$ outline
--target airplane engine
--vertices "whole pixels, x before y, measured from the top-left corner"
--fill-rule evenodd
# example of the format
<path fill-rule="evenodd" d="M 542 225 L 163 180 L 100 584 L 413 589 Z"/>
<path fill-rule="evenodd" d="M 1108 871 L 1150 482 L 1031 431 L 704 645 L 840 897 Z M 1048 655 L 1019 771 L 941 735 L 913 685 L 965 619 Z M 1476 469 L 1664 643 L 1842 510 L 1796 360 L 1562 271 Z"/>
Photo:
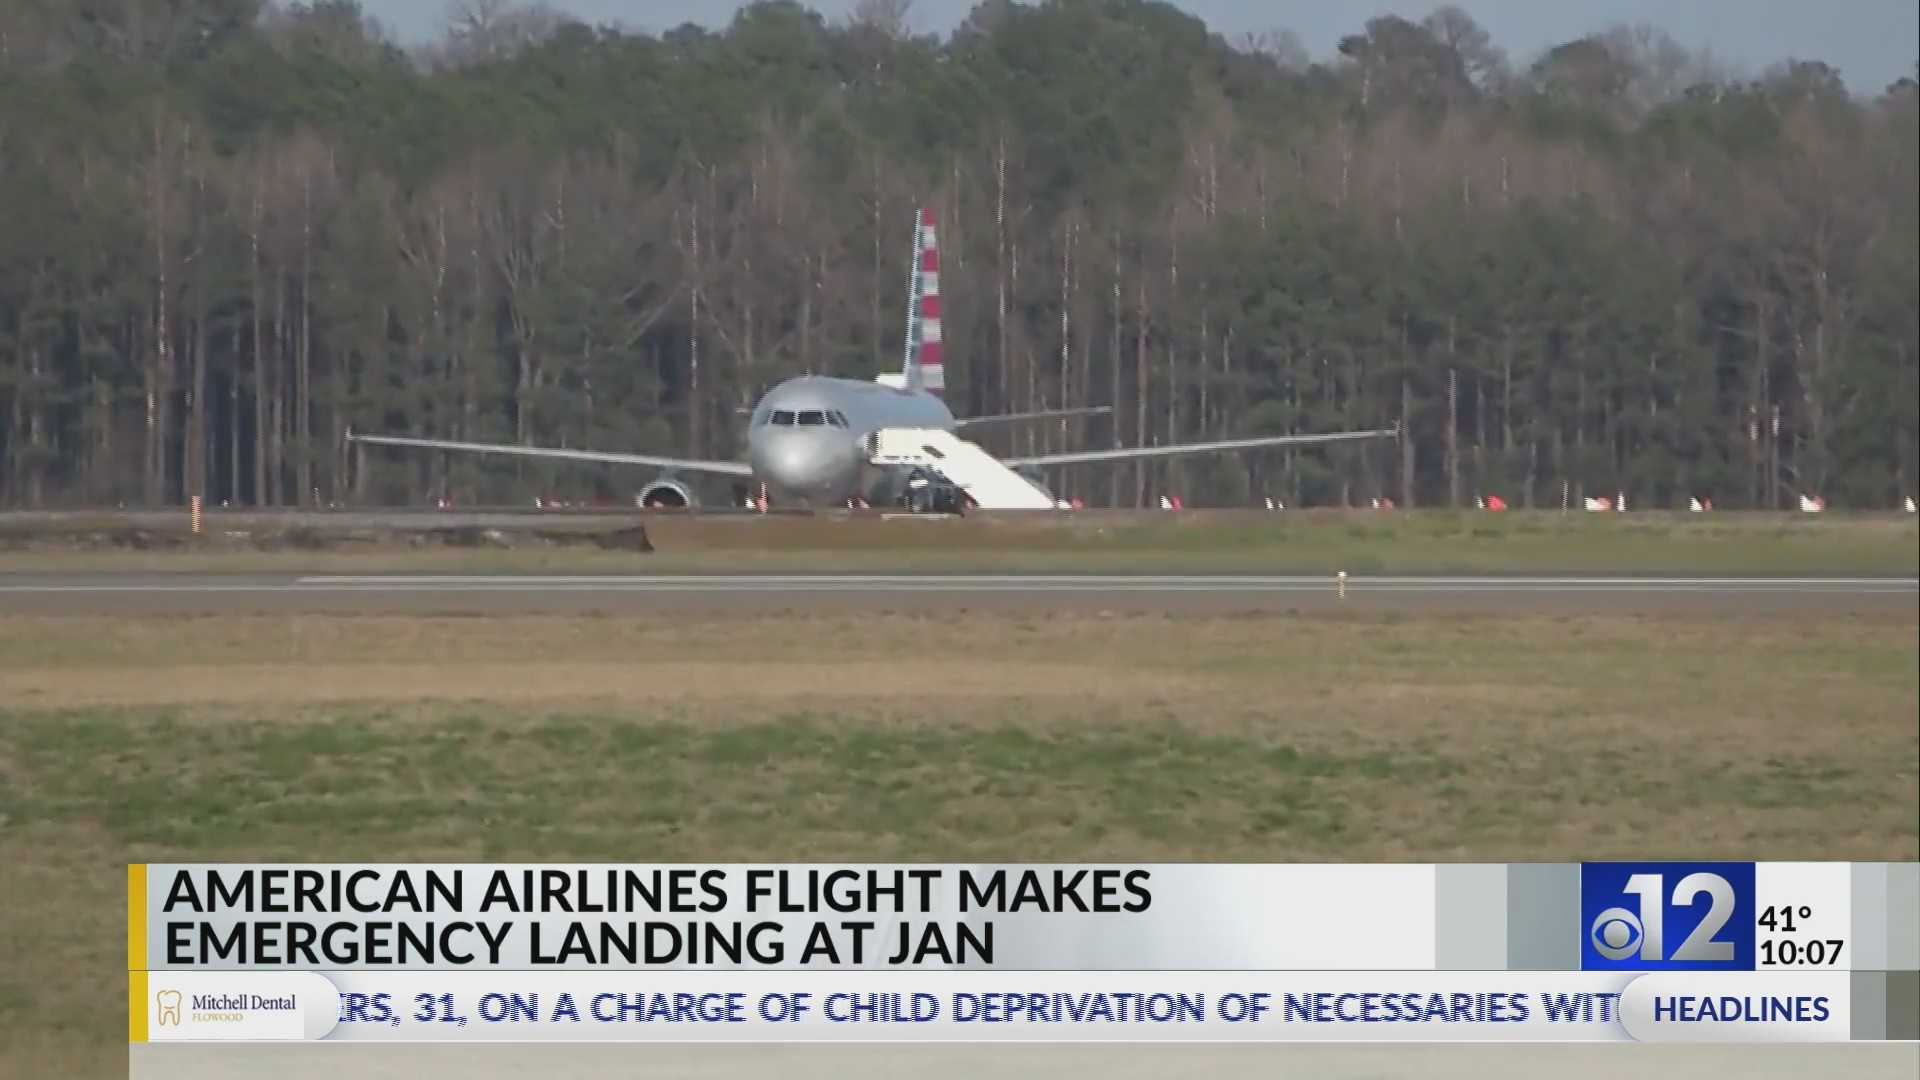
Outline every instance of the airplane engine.
<path fill-rule="evenodd" d="M 636 504 L 643 509 L 698 509 L 698 497 L 689 486 L 675 478 L 665 477 L 656 480 L 644 487 L 636 496 Z"/>

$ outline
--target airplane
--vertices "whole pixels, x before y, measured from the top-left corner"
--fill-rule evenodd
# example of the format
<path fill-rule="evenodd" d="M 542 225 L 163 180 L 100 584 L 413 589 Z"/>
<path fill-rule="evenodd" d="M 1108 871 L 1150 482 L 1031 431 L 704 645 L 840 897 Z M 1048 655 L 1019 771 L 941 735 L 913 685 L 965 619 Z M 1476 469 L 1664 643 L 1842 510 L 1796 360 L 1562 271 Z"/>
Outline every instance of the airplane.
<path fill-rule="evenodd" d="M 680 474 L 705 474 L 734 478 L 758 489 L 757 505 L 826 507 L 903 505 L 915 511 L 957 512 L 966 506 L 1055 508 L 1061 505 L 1038 482 L 1037 470 L 1050 466 L 1398 437 L 1398 428 L 1051 453 L 996 459 L 956 436 L 982 425 L 1110 413 L 1112 405 L 956 418 L 945 401 L 936 215 L 929 207 L 917 211 L 909 292 L 907 334 L 901 370 L 878 375 L 871 381 L 808 374 L 787 379 L 766 392 L 750 412 L 745 460 L 708 460 L 637 453 L 482 443 L 348 432 L 348 441 L 373 445 L 644 466 L 662 470 L 635 498 L 643 509 L 695 509 L 699 500 Z"/>

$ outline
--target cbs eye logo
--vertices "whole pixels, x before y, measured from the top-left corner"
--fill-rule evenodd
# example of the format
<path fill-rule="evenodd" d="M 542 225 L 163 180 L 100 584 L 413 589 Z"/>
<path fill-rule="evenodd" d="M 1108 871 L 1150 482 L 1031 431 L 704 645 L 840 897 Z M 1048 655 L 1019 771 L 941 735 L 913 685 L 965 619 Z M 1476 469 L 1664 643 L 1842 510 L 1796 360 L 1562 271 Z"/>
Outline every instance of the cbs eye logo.
<path fill-rule="evenodd" d="M 1606 959 L 1617 961 L 1634 956 L 1640 948 L 1644 935 L 1642 923 L 1636 915 L 1624 908 L 1615 906 L 1605 909 L 1595 919 L 1590 928 L 1591 942 L 1596 952 Z"/>

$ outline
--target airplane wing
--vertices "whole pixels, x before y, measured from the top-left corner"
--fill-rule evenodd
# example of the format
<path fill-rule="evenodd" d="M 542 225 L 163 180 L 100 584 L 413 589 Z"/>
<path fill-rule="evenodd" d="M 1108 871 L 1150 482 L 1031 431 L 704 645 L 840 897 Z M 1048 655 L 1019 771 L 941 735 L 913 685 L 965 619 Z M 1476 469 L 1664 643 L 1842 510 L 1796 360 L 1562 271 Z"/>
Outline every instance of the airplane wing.
<path fill-rule="evenodd" d="M 1071 452 L 1000 459 L 1001 463 L 1010 467 L 1044 466 L 1101 461 L 1126 460 L 1140 458 L 1287 446 L 1299 446 L 1387 437 L 1399 437 L 1399 427 L 1386 429 L 1307 435 L 1269 436 L 1235 440 Z"/>
<path fill-rule="evenodd" d="M 454 451 L 646 466 L 737 476 L 752 476 L 751 466 L 743 462 L 702 460 L 629 453 L 478 443 L 393 436 L 362 435 L 349 432 L 346 437 L 348 441 L 368 444 Z"/>
<path fill-rule="evenodd" d="M 956 428 L 972 427 L 986 424 L 1107 414 L 1112 411 L 1112 406 L 1097 406 L 990 415 L 960 418 L 955 419 Z"/>

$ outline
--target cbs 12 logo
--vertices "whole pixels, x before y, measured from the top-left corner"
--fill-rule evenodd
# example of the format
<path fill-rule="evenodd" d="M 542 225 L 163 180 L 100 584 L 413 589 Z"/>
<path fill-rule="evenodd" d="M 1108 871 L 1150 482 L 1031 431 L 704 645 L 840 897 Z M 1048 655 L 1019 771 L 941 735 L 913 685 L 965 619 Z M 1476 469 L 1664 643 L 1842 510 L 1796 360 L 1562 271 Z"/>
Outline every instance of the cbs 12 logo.
<path fill-rule="evenodd" d="M 1625 970 L 1753 970 L 1755 957 L 1755 876 L 1753 863 L 1602 863 L 1581 866 L 1581 968 Z"/>

